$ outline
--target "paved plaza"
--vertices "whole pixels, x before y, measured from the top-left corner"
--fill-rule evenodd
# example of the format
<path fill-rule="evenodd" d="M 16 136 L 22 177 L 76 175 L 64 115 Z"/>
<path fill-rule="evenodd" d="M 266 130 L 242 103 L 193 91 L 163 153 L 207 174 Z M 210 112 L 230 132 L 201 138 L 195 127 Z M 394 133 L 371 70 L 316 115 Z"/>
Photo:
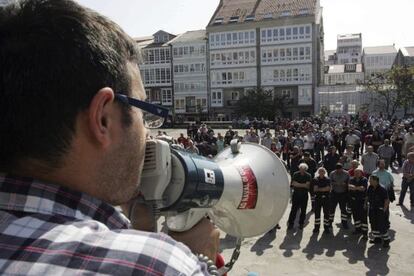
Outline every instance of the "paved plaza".
<path fill-rule="evenodd" d="M 296 230 L 287 232 L 286 227 L 287 218 L 290 210 L 290 204 L 280 223 L 282 229 L 262 236 L 244 240 L 240 257 L 229 275 L 245 275 L 249 272 L 255 272 L 261 275 L 333 275 L 337 276 L 344 275 L 414 275 L 414 212 L 409 205 L 408 194 L 405 200 L 405 207 L 396 206 L 396 202 L 392 203 L 390 209 L 391 232 L 391 248 L 387 250 L 378 245 L 372 245 L 358 237 L 351 234 L 354 229 L 345 230 L 339 229 L 340 219 L 340 213 L 337 209 L 333 234 L 327 235 L 312 233 L 314 220 L 313 214 L 308 212 L 306 226 L 303 231 Z M 226 260 L 230 259 L 235 243 L 235 239 L 222 233 L 221 248 Z M 393 175 L 396 181 L 395 191 L 398 198 L 400 192 L 401 174 L 395 173 Z M 165 130 L 170 135 L 176 137 L 181 133 L 187 134 L 185 130 Z M 224 130 L 215 130 L 216 133 L 221 131 L 224 135 Z"/>

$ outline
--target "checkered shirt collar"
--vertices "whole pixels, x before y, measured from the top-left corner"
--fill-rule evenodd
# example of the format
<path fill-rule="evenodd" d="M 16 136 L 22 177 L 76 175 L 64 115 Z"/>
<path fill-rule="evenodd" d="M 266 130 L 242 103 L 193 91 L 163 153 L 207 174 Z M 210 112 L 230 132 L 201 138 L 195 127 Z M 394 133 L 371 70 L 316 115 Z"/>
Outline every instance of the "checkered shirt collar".
<path fill-rule="evenodd" d="M 71 190 L 67 188 L 53 184 L 42 182 L 31 178 L 14 176 L 12 175 L 0 174 L 0 209 L 4 210 L 33 213 L 39 213 L 47 215 L 55 215 L 68 217 L 77 220 L 95 220 L 104 224 L 110 229 L 126 229 L 130 227 L 130 222 L 123 214 L 112 206 L 87 194 Z"/>

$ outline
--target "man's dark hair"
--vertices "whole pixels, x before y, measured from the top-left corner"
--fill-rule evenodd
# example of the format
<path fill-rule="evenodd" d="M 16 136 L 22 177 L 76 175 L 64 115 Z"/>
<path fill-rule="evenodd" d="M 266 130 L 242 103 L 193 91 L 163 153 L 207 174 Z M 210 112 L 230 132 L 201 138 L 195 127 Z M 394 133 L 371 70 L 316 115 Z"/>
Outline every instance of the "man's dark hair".
<path fill-rule="evenodd" d="M 103 87 L 111 87 L 117 93 L 130 94 L 131 81 L 127 69 L 128 61 L 135 62 L 136 57 L 134 43 L 118 26 L 104 17 L 69 0 L 25 0 L 0 9 L 0 170 L 6 171 L 18 168 L 24 160 L 37 160 L 56 168 L 61 165 L 62 157 L 67 151 L 71 143 L 75 128 L 75 120 L 80 111 L 87 109 L 94 95 Z M 128 107 L 123 106 L 124 126 L 131 123 Z"/>

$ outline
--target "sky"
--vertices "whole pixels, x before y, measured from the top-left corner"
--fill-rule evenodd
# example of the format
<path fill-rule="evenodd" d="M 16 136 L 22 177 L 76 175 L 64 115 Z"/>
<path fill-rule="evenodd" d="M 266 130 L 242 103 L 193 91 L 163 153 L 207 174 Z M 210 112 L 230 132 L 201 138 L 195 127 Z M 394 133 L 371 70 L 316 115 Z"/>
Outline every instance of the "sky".
<path fill-rule="evenodd" d="M 325 49 L 336 49 L 336 38 L 338 34 L 357 33 L 362 33 L 364 47 L 396 44 L 396 47 L 414 46 L 413 14 L 414 8 L 414 0 L 321 0 L 321 4 L 324 9 Z M 220 0 L 76 0 L 76 1 L 105 15 L 120 25 L 130 36 L 138 37 L 151 35 L 161 29 L 174 34 L 178 34 L 191 30 L 205 29 Z"/>

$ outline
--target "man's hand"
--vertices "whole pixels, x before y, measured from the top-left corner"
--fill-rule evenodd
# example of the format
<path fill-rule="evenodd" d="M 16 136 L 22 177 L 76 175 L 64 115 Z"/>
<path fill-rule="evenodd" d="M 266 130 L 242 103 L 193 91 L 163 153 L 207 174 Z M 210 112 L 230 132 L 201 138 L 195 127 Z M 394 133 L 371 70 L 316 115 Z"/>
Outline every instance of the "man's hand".
<path fill-rule="evenodd" d="M 187 231 L 183 232 L 175 232 L 171 231 L 168 233 L 171 237 L 177 241 L 181 242 L 188 246 L 194 254 L 202 254 L 207 256 L 215 263 L 217 255 L 219 251 L 220 237 L 220 231 L 207 219 L 203 219 L 196 225 L 191 229 Z"/>
<path fill-rule="evenodd" d="M 126 204 L 121 206 L 124 213 L 130 220 L 133 228 L 134 229 L 142 231 L 153 232 L 155 228 L 155 220 L 151 208 L 144 204 L 136 202 L 136 199 L 130 201 L 130 202 Z M 130 211 L 133 214 L 129 214 Z"/>

